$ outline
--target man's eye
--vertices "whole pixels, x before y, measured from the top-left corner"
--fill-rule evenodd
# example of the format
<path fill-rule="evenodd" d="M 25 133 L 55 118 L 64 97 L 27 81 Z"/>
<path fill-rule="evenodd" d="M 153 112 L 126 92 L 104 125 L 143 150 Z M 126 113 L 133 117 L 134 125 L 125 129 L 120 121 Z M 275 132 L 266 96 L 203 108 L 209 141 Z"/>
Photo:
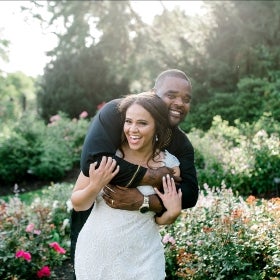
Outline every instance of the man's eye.
<path fill-rule="evenodd" d="M 129 120 L 125 120 L 126 125 L 127 124 L 130 124 L 132 122 Z"/>
<path fill-rule="evenodd" d="M 190 103 L 191 99 L 192 98 L 186 98 L 182 100 L 184 101 L 182 102 L 186 103 Z"/>

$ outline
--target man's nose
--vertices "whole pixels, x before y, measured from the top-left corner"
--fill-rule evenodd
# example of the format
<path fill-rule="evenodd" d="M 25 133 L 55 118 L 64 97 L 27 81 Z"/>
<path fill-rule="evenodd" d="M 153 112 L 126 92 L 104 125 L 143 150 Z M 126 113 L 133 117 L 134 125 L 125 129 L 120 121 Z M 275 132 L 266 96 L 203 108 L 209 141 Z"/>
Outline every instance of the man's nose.
<path fill-rule="evenodd" d="M 174 105 L 175 104 L 178 106 L 182 106 L 184 103 L 181 97 L 176 97 L 174 101 Z"/>

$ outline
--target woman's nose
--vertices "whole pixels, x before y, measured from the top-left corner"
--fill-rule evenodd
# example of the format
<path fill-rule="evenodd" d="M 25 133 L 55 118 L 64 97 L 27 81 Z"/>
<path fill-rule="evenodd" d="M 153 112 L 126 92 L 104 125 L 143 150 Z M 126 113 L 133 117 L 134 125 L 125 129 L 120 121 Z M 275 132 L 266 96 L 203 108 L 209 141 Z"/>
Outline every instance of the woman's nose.
<path fill-rule="evenodd" d="M 134 132 L 134 131 L 138 131 L 138 126 L 136 124 L 132 124 L 130 127 L 130 130 Z"/>

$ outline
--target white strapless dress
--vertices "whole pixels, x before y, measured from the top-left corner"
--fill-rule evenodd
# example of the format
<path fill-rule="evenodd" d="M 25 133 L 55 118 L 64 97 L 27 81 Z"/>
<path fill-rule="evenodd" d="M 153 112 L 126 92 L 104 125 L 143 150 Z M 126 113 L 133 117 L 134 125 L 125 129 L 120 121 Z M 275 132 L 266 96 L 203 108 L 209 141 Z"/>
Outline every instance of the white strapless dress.
<path fill-rule="evenodd" d="M 75 271 L 77 280 L 165 280 L 165 265 L 164 250 L 159 232 L 158 226 L 154 220 L 154 212 L 150 212 L 143 214 L 138 211 L 129 211 L 110 208 L 104 201 L 100 193 L 97 198 L 92 211 L 81 231 L 78 237 L 75 254 Z M 178 159 L 166 151 L 165 154 L 165 165 L 169 167 L 179 166 Z M 154 189 L 150 186 L 139 186 L 138 188 L 143 194 L 147 195 L 154 194 Z"/>

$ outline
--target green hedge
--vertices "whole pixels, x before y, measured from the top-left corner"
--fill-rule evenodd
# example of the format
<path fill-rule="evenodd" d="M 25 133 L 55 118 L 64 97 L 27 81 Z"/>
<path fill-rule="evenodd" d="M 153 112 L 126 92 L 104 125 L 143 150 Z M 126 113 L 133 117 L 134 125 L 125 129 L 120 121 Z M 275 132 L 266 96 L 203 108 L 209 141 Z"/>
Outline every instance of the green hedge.
<path fill-rule="evenodd" d="M 79 164 L 82 144 L 89 124 L 88 120 L 84 118 L 74 119 L 69 119 L 62 112 L 59 115 L 53 116 L 47 125 L 40 119 L 33 115 L 25 115 L 18 120 L 14 125 L 5 129 L 5 133 L 0 134 L 0 160 L 1 164 L 0 173 L 0 181 L 3 185 L 19 183 L 21 180 L 25 180 L 31 177 L 41 180 L 50 181 L 63 178 L 67 171 L 71 170 L 74 166 Z"/>
<path fill-rule="evenodd" d="M 235 120 L 235 126 L 231 126 L 228 122 L 223 120 L 218 116 L 214 117 L 211 128 L 205 132 L 198 130 L 192 130 L 188 135 L 195 149 L 195 157 L 198 174 L 199 185 L 206 183 L 212 186 L 219 186 L 223 182 L 234 190 L 243 195 L 250 195 L 267 196 L 277 192 L 279 186 L 275 184 L 280 176 L 280 143 L 279 139 L 280 125 L 270 114 L 264 114 L 255 124 L 242 123 Z M 12 126 L 5 127 L 0 134 L 0 186 L 11 185 L 34 177 L 48 182 L 62 179 L 65 174 L 75 166 L 79 166 L 79 162 L 83 141 L 89 125 L 89 120 L 85 118 L 70 119 L 61 113 L 59 115 L 53 116 L 48 124 L 44 124 L 42 120 L 31 115 L 24 116 Z"/>
<path fill-rule="evenodd" d="M 230 126 L 228 122 L 223 120 L 218 115 L 214 119 L 211 128 L 206 132 L 194 130 L 188 134 L 195 148 L 195 157 L 198 174 L 199 184 L 201 187 L 205 182 L 212 186 L 220 186 L 223 182 L 229 187 L 243 195 L 248 195 L 252 194 L 260 196 L 269 196 L 277 193 L 279 186 L 274 183 L 280 176 L 280 144 L 279 131 L 280 125 L 268 115 L 264 115 L 259 121 L 252 125 L 236 121 L 236 126 Z M 266 125 L 270 119 L 270 126 Z"/>

